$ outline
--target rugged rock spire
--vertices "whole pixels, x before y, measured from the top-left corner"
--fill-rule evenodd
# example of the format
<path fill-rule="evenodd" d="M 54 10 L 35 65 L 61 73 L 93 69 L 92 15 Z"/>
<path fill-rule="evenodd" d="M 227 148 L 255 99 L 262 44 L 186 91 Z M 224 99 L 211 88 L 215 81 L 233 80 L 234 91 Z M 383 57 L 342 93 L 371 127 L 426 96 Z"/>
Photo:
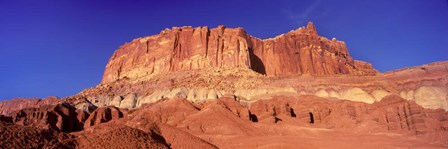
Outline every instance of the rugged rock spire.
<path fill-rule="evenodd" d="M 306 29 L 308 29 L 308 30 L 316 32 L 316 28 L 312 22 L 308 22 Z"/>

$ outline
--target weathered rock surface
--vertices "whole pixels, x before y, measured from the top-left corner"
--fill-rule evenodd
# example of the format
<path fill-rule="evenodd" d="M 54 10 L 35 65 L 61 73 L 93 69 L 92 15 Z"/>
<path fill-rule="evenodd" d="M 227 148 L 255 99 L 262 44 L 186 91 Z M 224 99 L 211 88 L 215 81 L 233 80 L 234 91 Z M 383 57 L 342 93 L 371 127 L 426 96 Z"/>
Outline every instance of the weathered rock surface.
<path fill-rule="evenodd" d="M 107 122 L 112 120 L 116 120 L 125 116 L 126 112 L 123 112 L 119 109 L 113 106 L 108 106 L 106 107 L 102 107 L 98 108 L 90 114 L 88 118 L 85 121 L 83 127 L 85 129 L 91 126 Z"/>
<path fill-rule="evenodd" d="M 312 23 L 309 23 L 307 27 L 302 27 L 298 29 L 271 39 L 263 40 L 250 36 L 241 28 L 228 28 L 221 26 L 211 29 L 207 27 L 175 27 L 171 30 L 167 29 L 156 35 L 136 39 L 122 46 L 114 53 L 106 67 L 102 83 L 110 83 L 121 79 L 142 80 L 148 80 L 154 74 L 166 73 L 175 71 L 188 70 L 192 70 L 215 67 L 226 68 L 232 68 L 236 67 L 249 68 L 257 72 L 271 76 L 283 76 L 301 74 L 324 75 L 344 74 L 361 75 L 374 75 L 378 73 L 371 65 L 360 61 L 354 61 L 349 54 L 346 45 L 342 42 L 334 40 L 329 40 L 318 35 L 316 29 Z"/>
<path fill-rule="evenodd" d="M 160 119 L 154 119 L 154 115 L 162 114 L 173 115 L 164 117 L 164 118 L 171 119 L 180 114 L 189 115 L 188 113 L 183 113 L 184 107 L 188 107 L 192 104 L 185 100 L 171 99 L 165 102 L 161 101 L 157 103 L 145 106 L 138 109 L 131 114 L 123 118 L 92 126 L 79 133 L 80 138 L 76 139 L 79 143 L 80 148 L 102 148 L 106 147 L 137 148 L 216 148 L 216 146 L 177 128 L 159 122 L 163 120 L 166 124 L 171 122 Z M 154 109 L 159 109 L 163 111 L 154 111 Z M 170 109 L 177 109 L 174 111 L 170 111 Z M 185 104 L 191 104 L 189 105 L 183 105 Z M 174 108 L 179 107 L 180 109 Z"/>
<path fill-rule="evenodd" d="M 131 81 L 122 80 L 112 84 L 106 85 L 100 85 L 96 88 L 83 91 L 78 95 L 85 97 L 92 103 L 97 106 L 102 106 L 113 105 L 122 108 L 136 108 L 146 103 L 153 103 L 164 98 L 186 98 L 191 101 L 196 102 L 205 102 L 229 95 L 233 95 L 243 100 L 268 99 L 277 95 L 314 95 L 325 98 L 340 99 L 370 103 L 381 100 L 384 97 L 391 94 L 398 94 L 405 99 L 414 101 L 425 108 L 438 109 L 436 108 L 448 109 L 448 66 L 448 62 L 439 62 L 433 64 L 425 65 L 387 73 L 383 75 L 371 76 L 354 76 L 350 75 L 330 76 L 301 76 L 279 77 L 269 77 L 255 74 L 251 70 L 237 69 L 210 69 L 194 71 L 180 71 L 158 76 L 150 80 L 136 83 Z M 125 101 L 132 104 L 120 104 Z M 132 97 L 125 100 L 124 97 Z"/>
<path fill-rule="evenodd" d="M 384 76 L 389 80 L 394 80 L 396 88 L 399 91 L 395 94 L 399 94 L 403 98 L 414 101 L 418 104 L 426 108 L 436 109 L 440 108 L 448 110 L 448 61 L 443 61 L 414 67 L 401 69 L 385 73 Z"/>
<path fill-rule="evenodd" d="M 1 101 L 0 104 L 0 115 L 8 115 L 13 112 L 21 109 L 28 108 L 35 108 L 43 106 L 52 104 L 57 102 L 58 100 L 59 102 L 59 98 L 55 97 L 48 97 L 44 99 L 32 98 L 15 98 L 11 100 Z"/>
<path fill-rule="evenodd" d="M 336 39 L 330 40 L 324 37 L 319 36 L 314 25 L 310 21 L 307 26 L 289 32 L 267 40 L 261 40 L 252 37 L 249 43 L 249 49 L 253 51 L 253 55 L 251 63 L 255 71 L 260 72 L 269 76 L 283 76 L 299 74 L 326 75 L 342 74 L 361 75 L 374 75 L 377 73 L 370 64 L 360 61 L 354 61 L 350 56 L 344 42 L 338 41 Z"/>
<path fill-rule="evenodd" d="M 6 125 L 21 128 L 52 131 L 53 135 L 60 138 L 46 138 L 52 135 L 41 136 L 32 134 L 34 140 L 40 140 L 44 143 L 33 143 L 15 142 L 9 138 L 3 144 L 9 145 L 14 144 L 20 146 L 35 145 L 60 145 L 79 148 L 129 147 L 142 148 L 225 148 L 229 147 L 238 148 L 253 148 L 259 146 L 280 147 L 291 148 L 299 146 L 305 148 L 311 148 L 322 146 L 343 145 L 339 141 L 351 141 L 356 142 L 370 140 L 368 144 L 357 144 L 365 149 L 380 146 L 409 147 L 442 147 L 448 145 L 448 112 L 441 110 L 424 109 L 413 101 L 406 100 L 397 95 L 389 95 L 380 100 L 370 104 L 345 100 L 329 99 L 313 96 L 272 96 L 271 99 L 238 100 L 235 96 L 225 96 L 218 99 L 201 103 L 194 103 L 184 98 L 163 99 L 153 103 L 143 105 L 120 116 L 120 109 L 113 107 L 101 107 L 92 112 L 89 117 L 85 111 L 84 116 L 89 118 L 80 120 L 86 125 L 81 131 L 73 132 L 68 136 L 59 130 L 68 132 L 66 121 L 62 128 L 42 127 L 45 121 L 40 118 L 43 112 L 36 112 L 45 109 L 50 113 L 57 111 L 66 111 L 64 107 L 54 108 L 41 107 L 37 110 L 24 109 L 29 116 L 15 117 L 13 122 Z M 319 138 L 319 142 L 312 141 L 310 137 Z M 403 146 L 403 142 L 408 142 L 412 144 Z M 236 141 L 241 146 L 233 146 Z M 47 122 L 45 126 L 54 124 Z M 58 121 L 55 126 L 60 126 Z M 290 143 L 290 139 L 296 140 Z M 1 131 L 5 127 L 0 127 Z M 12 130 L 6 134 L 11 134 Z"/>
<path fill-rule="evenodd" d="M 181 98 L 174 98 L 170 99 L 163 99 L 151 104 L 146 104 L 141 107 L 132 114 L 137 115 L 145 115 L 150 119 L 154 121 L 155 121 L 168 124 L 172 126 L 176 126 L 180 124 L 187 116 L 198 112 L 200 109 L 193 104 L 191 102 Z"/>
<path fill-rule="evenodd" d="M 429 132 L 439 132 L 444 131 L 442 126 L 447 117 L 440 119 L 436 119 L 436 121 L 442 120 L 438 123 L 432 123 L 431 118 L 423 108 L 419 106 L 414 102 L 408 102 L 404 99 L 396 95 L 389 95 L 384 98 L 379 102 L 373 104 L 372 113 L 379 114 L 377 118 L 379 122 L 386 126 L 388 131 L 409 131 L 409 133 L 418 134 L 423 134 Z"/>
<path fill-rule="evenodd" d="M 20 110 L 12 113 L 11 115 L 14 123 L 25 126 L 36 126 L 36 127 L 48 129 L 60 131 L 67 132 L 79 131 L 83 129 L 83 123 L 86 117 L 86 113 L 80 110 L 76 110 L 75 108 L 70 105 L 66 104 L 59 104 L 55 105 L 50 105 L 37 108 L 29 108 Z"/>
<path fill-rule="evenodd" d="M 213 101 L 205 104 L 201 111 L 191 115 L 178 126 L 181 127 L 186 128 L 189 130 L 195 132 L 200 132 L 206 134 L 211 134 L 234 135 L 256 135 L 256 128 L 249 123 L 247 117 L 243 117 L 244 121 L 230 109 L 228 105 L 223 103 L 219 101 Z M 249 111 L 245 111 L 241 114 L 249 115 L 246 113 Z"/>
<path fill-rule="evenodd" d="M 312 127 L 317 127 L 348 130 L 352 132 L 361 133 L 394 133 L 410 135 L 425 136 L 432 136 L 436 140 L 442 141 L 448 138 L 448 132 L 446 128 L 448 127 L 448 112 L 441 110 L 431 110 L 425 109 L 414 102 L 406 100 L 397 95 L 390 95 L 385 97 L 380 101 L 369 104 L 358 102 L 352 102 L 336 100 L 327 100 L 322 98 L 318 98 L 310 96 L 290 97 L 283 96 L 275 97 L 271 100 L 259 100 L 249 105 L 251 113 L 258 118 L 258 122 L 273 123 L 290 124 L 310 127 L 310 122 Z"/>
<path fill-rule="evenodd" d="M 124 125 L 109 123 L 107 124 L 103 124 L 98 127 L 92 127 L 87 129 L 77 140 L 79 143 L 79 148 L 84 148 L 88 149 L 95 148 L 141 148 L 159 148 L 161 149 L 170 148 L 158 131 L 153 128 L 151 131 L 145 131 Z"/>
<path fill-rule="evenodd" d="M 23 126 L 9 123 L 5 123 L 0 121 L 0 148 L 42 148 L 46 149 L 63 148 L 71 149 L 72 148 L 76 148 L 77 146 L 73 136 L 68 134 L 63 133 L 59 133 L 55 131 L 51 130 L 37 128 L 35 127 Z"/>

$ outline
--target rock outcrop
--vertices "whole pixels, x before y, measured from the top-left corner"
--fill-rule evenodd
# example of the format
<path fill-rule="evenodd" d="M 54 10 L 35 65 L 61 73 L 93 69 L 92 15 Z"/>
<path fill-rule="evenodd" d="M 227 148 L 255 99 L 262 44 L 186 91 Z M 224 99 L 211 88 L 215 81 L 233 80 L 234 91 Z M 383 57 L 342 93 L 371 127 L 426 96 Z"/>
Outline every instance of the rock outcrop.
<path fill-rule="evenodd" d="M 116 147 L 124 148 L 128 147 L 143 148 L 219 148 L 233 147 L 233 142 L 238 142 L 240 148 L 253 148 L 259 146 L 265 146 L 284 147 L 290 145 L 297 145 L 296 141 L 305 140 L 312 142 L 299 145 L 305 147 L 340 145 L 340 141 L 348 139 L 355 142 L 364 141 L 366 136 L 374 144 L 358 144 L 365 148 L 383 145 L 403 146 L 402 142 L 413 142 L 422 147 L 439 147 L 447 145 L 448 133 L 448 113 L 442 109 L 435 110 L 423 108 L 413 101 L 406 100 L 397 95 L 388 95 L 379 101 L 375 101 L 371 104 L 345 100 L 331 100 L 315 96 L 297 96 L 273 96 L 268 99 L 240 100 L 233 96 L 225 96 L 218 99 L 201 103 L 194 103 L 184 98 L 162 99 L 154 103 L 146 104 L 130 111 L 124 111 L 112 106 L 98 108 L 89 115 L 85 110 L 81 112 L 66 104 L 61 104 L 21 110 L 14 113 L 12 118 L 0 116 L 0 130 L 5 141 L 0 141 L 0 145 L 11 147 L 15 145 L 22 147 L 45 147 L 93 148 Z M 319 137 L 319 142 L 307 139 L 311 137 Z M 17 141 L 11 137 L 16 135 Z M 27 142 L 22 140 L 29 140 L 33 142 Z M 384 139 L 390 137 L 394 139 Z"/>
<path fill-rule="evenodd" d="M 3 115 L 10 115 L 12 112 L 17 111 L 21 109 L 28 108 L 36 108 L 47 105 L 50 105 L 59 101 L 59 98 L 52 96 L 44 99 L 34 98 L 15 98 L 11 100 L 8 100 L 0 102 L 0 114 Z"/>
<path fill-rule="evenodd" d="M 415 67 L 407 68 L 384 73 L 384 77 L 388 80 L 393 81 L 397 91 L 396 94 L 398 94 L 405 99 L 414 101 L 425 108 L 437 109 L 438 108 L 448 110 L 448 61 L 442 61 Z"/>
<path fill-rule="evenodd" d="M 262 40 L 254 37 L 248 34 L 241 28 L 228 28 L 221 26 L 211 29 L 207 27 L 176 27 L 162 31 L 160 34 L 136 39 L 122 46 L 114 53 L 106 67 L 101 84 L 110 83 L 121 79 L 140 80 L 148 80 L 154 74 L 166 73 L 175 71 L 200 69 L 217 67 L 222 68 L 236 67 L 245 68 L 249 68 L 259 73 L 271 76 L 282 76 L 306 74 L 317 75 L 351 74 L 354 75 L 374 75 L 378 73 L 370 64 L 352 59 L 349 54 L 345 43 L 334 39 L 330 40 L 318 35 L 315 27 L 311 22 L 306 27 L 302 27 L 298 29 L 271 39 Z"/>
<path fill-rule="evenodd" d="M 58 104 L 56 105 L 52 105 L 44 106 L 37 108 L 28 108 L 17 111 L 12 113 L 11 116 L 15 124 L 26 126 L 36 126 L 36 127 L 48 129 L 60 131 L 67 132 L 79 131 L 83 129 L 83 123 L 87 117 L 85 116 L 86 114 L 84 111 L 78 110 L 70 105 L 66 104 Z"/>
<path fill-rule="evenodd" d="M 390 95 L 385 97 L 379 102 L 373 104 L 371 109 L 372 113 L 376 115 L 378 122 L 386 126 L 388 131 L 406 131 L 413 134 L 423 134 L 429 132 L 436 132 L 443 131 L 443 123 L 447 117 L 440 119 L 435 119 L 436 121 L 441 120 L 439 123 L 432 123 L 431 118 L 423 108 L 419 106 L 414 102 L 408 102 L 404 99 L 397 95 Z"/>
<path fill-rule="evenodd" d="M 109 106 L 105 107 L 102 107 L 98 108 L 89 115 L 89 116 L 85 121 L 84 125 L 84 129 L 89 127 L 95 125 L 107 122 L 112 120 L 116 120 L 124 117 L 126 113 L 123 112 L 119 109 L 113 106 Z"/>
<path fill-rule="evenodd" d="M 251 58 L 254 70 L 270 76 L 283 76 L 299 74 L 308 74 L 321 76 L 324 75 L 345 74 L 358 75 L 374 75 L 377 73 L 370 64 L 360 61 L 354 61 L 350 56 L 344 42 L 338 41 L 334 38 L 331 41 L 324 37 L 319 36 L 314 25 L 310 21 L 308 25 L 270 39 L 265 40 L 261 40 L 252 37 L 249 45 L 250 53 L 253 54 Z"/>
<path fill-rule="evenodd" d="M 277 96 L 270 100 L 258 100 L 250 105 L 251 114 L 256 115 L 259 122 L 294 124 L 308 127 L 311 122 L 314 126 L 335 129 L 349 129 L 352 131 L 361 133 L 382 132 L 388 132 L 412 135 L 437 134 L 436 136 L 440 135 L 439 133 L 448 134 L 447 128 L 448 126 L 448 113 L 442 110 L 431 110 L 425 109 L 414 102 L 406 100 L 397 95 L 388 95 L 380 101 L 369 104 L 358 102 L 352 102 L 336 100 L 333 101 L 311 96 L 290 97 L 282 96 Z M 437 140 L 444 140 L 447 136 L 442 135 Z"/>

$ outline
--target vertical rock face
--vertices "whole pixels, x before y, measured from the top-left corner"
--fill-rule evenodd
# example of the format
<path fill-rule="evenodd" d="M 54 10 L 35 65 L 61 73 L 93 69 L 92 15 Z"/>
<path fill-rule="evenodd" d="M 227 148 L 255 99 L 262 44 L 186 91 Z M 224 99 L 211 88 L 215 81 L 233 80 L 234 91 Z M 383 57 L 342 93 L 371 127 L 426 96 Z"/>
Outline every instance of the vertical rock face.
<path fill-rule="evenodd" d="M 129 43 L 127 43 L 114 53 L 107 66 L 103 78 L 102 83 L 112 82 L 118 79 L 129 78 L 133 79 L 138 78 L 144 78 L 152 74 L 174 71 L 199 69 L 213 67 L 239 67 L 250 68 L 250 63 L 248 49 L 248 45 L 245 31 L 241 28 L 229 29 L 219 25 L 217 28 L 211 29 L 207 27 L 200 27 L 196 28 L 188 27 L 174 28 L 170 30 L 163 30 L 160 34 L 143 38 L 139 38 Z"/>
<path fill-rule="evenodd" d="M 326 75 L 341 74 L 364 75 L 373 75 L 377 73 L 370 64 L 360 61 L 354 61 L 350 56 L 344 42 L 338 41 L 333 37 L 332 41 L 318 35 L 315 27 L 310 21 L 306 27 L 301 27 L 288 33 L 277 36 L 277 37 L 265 40 L 260 40 L 256 38 L 251 38 L 250 50 L 254 52 L 251 58 L 253 64 L 253 69 L 258 72 L 273 76 L 282 76 L 298 74 Z"/>
<path fill-rule="evenodd" d="M 199 27 L 195 28 L 189 27 L 175 27 L 171 30 L 167 29 L 156 35 L 136 39 L 122 46 L 114 53 L 106 67 L 102 83 L 109 83 L 121 79 L 144 80 L 150 78 L 151 74 L 165 73 L 174 71 L 199 69 L 217 67 L 236 67 L 249 68 L 260 73 L 270 76 L 282 76 L 300 74 L 325 75 L 342 74 L 365 75 L 374 75 L 378 72 L 373 69 L 371 65 L 367 63 L 359 61 L 354 61 L 349 55 L 345 44 L 335 39 L 329 40 L 318 35 L 313 24 L 309 23 L 306 27 L 302 27 L 298 29 L 271 39 L 262 40 L 249 35 L 241 28 L 228 28 L 221 26 L 211 29 L 207 27 Z"/>

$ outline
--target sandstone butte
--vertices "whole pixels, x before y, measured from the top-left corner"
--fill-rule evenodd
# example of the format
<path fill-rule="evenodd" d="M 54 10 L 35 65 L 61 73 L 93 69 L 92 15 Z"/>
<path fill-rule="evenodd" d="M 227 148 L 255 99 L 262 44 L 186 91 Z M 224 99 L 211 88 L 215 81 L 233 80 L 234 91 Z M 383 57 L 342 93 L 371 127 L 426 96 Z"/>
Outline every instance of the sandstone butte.
<path fill-rule="evenodd" d="M 227 28 L 221 25 L 215 28 L 201 27 L 179 27 L 163 30 L 160 34 L 139 38 L 125 44 L 115 51 L 105 69 L 101 83 L 72 96 L 62 98 L 50 97 L 45 99 L 21 98 L 0 102 L 0 147 L 5 148 L 448 148 L 448 73 L 448 62 L 440 62 L 382 73 L 377 72 L 369 63 L 352 59 L 344 42 L 319 36 L 314 25 L 308 22 L 308 25 L 270 39 L 259 39 L 248 34 L 241 28 Z"/>
<path fill-rule="evenodd" d="M 232 68 L 236 67 L 249 69 L 268 76 L 283 76 L 301 74 L 307 74 L 323 76 L 328 75 L 342 74 L 361 75 L 374 75 L 378 73 L 371 65 L 365 62 L 353 60 L 350 56 L 345 43 L 335 39 L 329 40 L 318 35 L 315 26 L 310 22 L 308 25 L 270 39 L 262 40 L 248 34 L 241 28 L 227 28 L 223 26 L 219 26 L 211 29 L 207 27 L 183 27 L 163 30 L 160 34 L 136 39 L 122 46 L 115 52 L 107 65 L 103 78 L 102 83 L 110 83 L 122 78 L 137 79 L 144 78 L 152 74 L 165 73 L 183 70 L 192 70 L 208 68 Z"/>

